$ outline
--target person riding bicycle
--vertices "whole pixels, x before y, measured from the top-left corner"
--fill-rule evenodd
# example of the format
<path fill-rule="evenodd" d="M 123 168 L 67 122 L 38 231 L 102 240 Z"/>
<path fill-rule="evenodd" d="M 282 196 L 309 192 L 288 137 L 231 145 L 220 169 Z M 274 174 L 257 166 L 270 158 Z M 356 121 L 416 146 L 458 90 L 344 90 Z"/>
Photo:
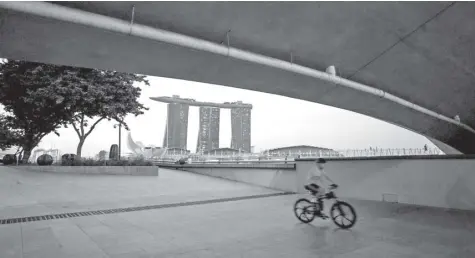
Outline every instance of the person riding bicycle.
<path fill-rule="evenodd" d="M 324 169 L 324 165 L 326 162 L 326 160 L 320 157 L 317 161 L 317 169 L 310 171 L 308 178 L 308 184 L 304 188 L 315 194 L 316 199 L 319 200 L 325 195 L 329 187 L 336 188 L 337 186 L 331 178 L 325 173 Z M 323 217 L 328 217 L 321 212 L 319 215 Z"/>

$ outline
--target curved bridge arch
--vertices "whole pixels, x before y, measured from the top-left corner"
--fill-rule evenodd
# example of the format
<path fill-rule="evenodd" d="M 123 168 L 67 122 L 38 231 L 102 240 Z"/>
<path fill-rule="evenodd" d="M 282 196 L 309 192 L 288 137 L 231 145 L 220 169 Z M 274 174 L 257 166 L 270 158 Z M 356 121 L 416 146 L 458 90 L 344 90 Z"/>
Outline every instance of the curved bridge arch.
<path fill-rule="evenodd" d="M 376 4 L 348 3 L 138 3 L 134 6 L 130 3 L 97 2 L 93 3 L 60 3 L 75 9 L 119 19 L 125 24 L 142 24 L 204 39 L 208 42 L 222 43 L 290 63 L 322 70 L 329 65 L 336 65 L 339 74 L 353 80 L 377 86 L 381 90 L 449 119 L 438 117 L 384 98 L 380 95 L 372 94 L 337 84 L 330 80 L 318 80 L 305 74 L 251 62 L 245 59 L 229 58 L 233 55 L 219 52 L 227 49 L 208 52 L 132 36 L 130 32 L 117 30 L 113 32 L 85 25 L 88 20 L 78 24 L 78 16 L 66 21 L 34 15 L 26 8 L 13 10 L 2 3 L 0 32 L 2 37 L 0 55 L 7 58 L 25 59 L 50 63 L 111 69 L 209 83 L 253 90 L 296 98 L 341 108 L 370 116 L 410 129 L 448 144 L 465 153 L 475 153 L 475 135 L 471 129 L 475 124 L 473 114 L 475 93 L 472 88 L 474 80 L 470 67 L 475 65 L 462 54 L 471 50 L 473 44 L 465 44 L 474 39 L 469 25 L 475 24 L 475 19 L 470 15 L 475 8 L 472 3 L 380 3 Z M 454 122 L 454 115 L 459 116 L 466 127 Z M 452 26 L 459 37 L 454 38 L 451 31 Z M 152 33 L 144 29 L 143 33 Z M 211 47 L 205 44 L 201 48 Z"/>

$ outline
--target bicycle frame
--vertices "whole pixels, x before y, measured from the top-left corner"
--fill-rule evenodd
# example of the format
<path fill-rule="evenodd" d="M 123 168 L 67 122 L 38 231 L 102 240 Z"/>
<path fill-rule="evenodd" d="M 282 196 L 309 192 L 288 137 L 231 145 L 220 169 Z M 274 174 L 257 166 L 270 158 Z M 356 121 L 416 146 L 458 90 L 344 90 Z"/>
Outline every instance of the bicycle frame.
<path fill-rule="evenodd" d="M 343 201 L 340 201 L 334 190 L 337 188 L 332 188 L 326 193 L 320 196 L 317 196 L 317 192 L 308 191 L 312 197 L 310 201 L 308 198 L 301 198 L 296 201 L 294 205 L 294 212 L 296 216 L 301 222 L 305 223 L 309 223 L 315 219 L 313 218 L 319 217 L 323 219 L 331 218 L 336 225 L 341 228 L 347 229 L 352 227 L 356 221 L 357 217 L 353 207 L 349 204 Z M 324 200 L 334 200 L 333 204 L 330 205 L 330 217 L 324 213 Z M 351 223 L 347 225 L 344 224 L 343 219 L 337 222 L 337 218 L 341 217 L 341 216 Z M 353 215 L 351 220 L 347 219 L 347 214 Z M 348 208 L 350 212 L 345 212 L 344 206 Z M 309 218 L 308 215 L 312 215 Z"/>
<path fill-rule="evenodd" d="M 331 189 L 329 192 L 324 194 L 324 195 L 317 198 L 317 202 L 315 202 L 311 201 L 311 202 L 315 208 L 315 211 L 323 211 L 324 207 L 324 205 L 323 201 L 326 200 L 334 200 L 334 202 L 338 202 L 338 198 L 334 192 L 335 189 Z M 313 191 L 308 191 L 308 192 L 311 196 L 316 197 L 316 193 L 312 192 Z M 317 207 L 317 203 L 319 206 L 321 207 Z M 316 209 L 319 208 L 321 209 Z"/>

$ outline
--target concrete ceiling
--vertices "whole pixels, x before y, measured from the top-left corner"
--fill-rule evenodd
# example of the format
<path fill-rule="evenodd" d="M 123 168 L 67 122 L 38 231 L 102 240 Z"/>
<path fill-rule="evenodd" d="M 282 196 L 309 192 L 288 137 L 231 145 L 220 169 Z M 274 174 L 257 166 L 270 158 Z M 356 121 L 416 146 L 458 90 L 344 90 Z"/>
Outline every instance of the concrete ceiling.
<path fill-rule="evenodd" d="M 464 123 L 475 128 L 475 69 L 475 4 L 467 2 L 210 2 L 54 2 L 62 5 L 130 21 L 132 7 L 135 3 L 135 23 L 163 29 L 227 45 L 226 34 L 229 30 L 230 46 L 289 61 L 291 54 L 295 63 L 323 71 L 328 65 L 335 65 L 340 76 L 373 86 L 449 117 L 459 116 Z M 0 9 L 0 57 L 124 71 L 210 83 L 282 95 L 337 107 L 368 115 L 412 130 L 446 143 L 465 153 L 475 153 L 475 134 L 459 127 L 365 93 L 323 82 L 316 79 L 234 59 L 144 39 L 117 34 L 92 28 Z"/>

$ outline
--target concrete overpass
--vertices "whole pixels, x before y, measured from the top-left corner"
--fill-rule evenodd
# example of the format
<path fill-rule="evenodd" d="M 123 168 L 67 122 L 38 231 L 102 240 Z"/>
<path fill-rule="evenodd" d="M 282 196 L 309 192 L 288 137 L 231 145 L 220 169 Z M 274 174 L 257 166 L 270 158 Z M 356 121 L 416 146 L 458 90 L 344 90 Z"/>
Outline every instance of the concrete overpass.
<path fill-rule="evenodd" d="M 210 83 L 276 94 L 337 107 L 374 117 L 420 133 L 465 153 L 475 153 L 475 103 L 474 76 L 475 4 L 466 2 L 382 3 L 304 3 L 186 2 L 64 2 L 52 4 L 43 3 L 1 2 L 0 7 L 0 57 L 115 70 Z"/>

